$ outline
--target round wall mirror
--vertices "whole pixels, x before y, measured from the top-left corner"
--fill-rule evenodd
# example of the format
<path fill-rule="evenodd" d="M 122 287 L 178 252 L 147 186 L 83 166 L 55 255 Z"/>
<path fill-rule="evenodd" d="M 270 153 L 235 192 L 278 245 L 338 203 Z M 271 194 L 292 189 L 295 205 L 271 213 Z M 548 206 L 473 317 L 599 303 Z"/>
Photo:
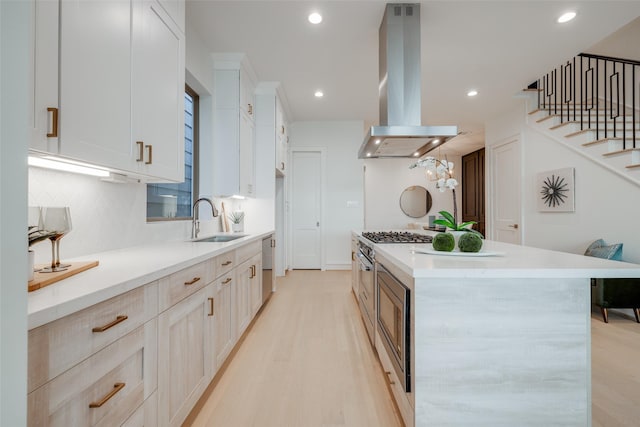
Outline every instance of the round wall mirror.
<path fill-rule="evenodd" d="M 427 189 L 421 186 L 412 186 L 406 188 L 401 195 L 400 200 L 400 206 L 402 211 L 408 216 L 414 218 L 420 218 L 425 216 L 431 208 L 432 204 L 432 199 L 430 194 Z"/>

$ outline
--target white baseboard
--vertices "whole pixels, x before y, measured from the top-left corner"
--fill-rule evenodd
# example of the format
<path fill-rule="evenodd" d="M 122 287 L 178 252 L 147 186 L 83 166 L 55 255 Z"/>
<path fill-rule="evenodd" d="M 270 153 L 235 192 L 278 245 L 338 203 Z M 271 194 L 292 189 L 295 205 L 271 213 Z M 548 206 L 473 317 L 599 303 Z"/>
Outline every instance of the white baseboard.
<path fill-rule="evenodd" d="M 352 267 L 350 263 L 348 264 L 326 264 L 324 270 L 351 270 Z"/>

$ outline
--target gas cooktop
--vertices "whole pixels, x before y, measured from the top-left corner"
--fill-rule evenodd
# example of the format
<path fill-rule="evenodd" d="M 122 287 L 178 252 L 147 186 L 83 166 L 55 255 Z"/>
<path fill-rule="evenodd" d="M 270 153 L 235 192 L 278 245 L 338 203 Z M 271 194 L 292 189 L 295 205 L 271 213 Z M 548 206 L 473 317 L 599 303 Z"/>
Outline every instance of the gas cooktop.
<path fill-rule="evenodd" d="M 432 236 L 422 234 L 407 232 L 386 232 L 363 232 L 362 236 L 375 243 L 432 243 Z"/>

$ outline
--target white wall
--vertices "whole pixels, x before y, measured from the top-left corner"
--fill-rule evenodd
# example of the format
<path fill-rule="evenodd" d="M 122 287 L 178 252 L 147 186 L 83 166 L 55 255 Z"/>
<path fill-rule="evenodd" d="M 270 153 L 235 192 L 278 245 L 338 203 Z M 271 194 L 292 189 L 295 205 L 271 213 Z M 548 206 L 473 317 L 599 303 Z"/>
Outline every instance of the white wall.
<path fill-rule="evenodd" d="M 640 233 L 636 232 L 635 217 L 640 210 L 640 187 L 631 183 L 581 155 L 577 154 L 525 124 L 524 106 L 521 110 L 509 112 L 486 124 L 486 143 L 488 151 L 496 143 L 517 133 L 522 135 L 524 193 L 522 198 L 523 234 L 523 244 L 530 246 L 581 254 L 592 241 L 601 238 L 610 243 L 623 242 L 623 260 L 640 263 Z M 575 167 L 575 213 L 546 213 L 538 212 L 536 206 L 536 190 L 534 186 L 537 173 L 564 167 Z M 486 161 L 490 162 L 491 156 L 487 152 Z M 491 199 L 492 195 L 488 192 L 487 199 Z M 489 163 L 486 170 L 490 170 Z"/>
<path fill-rule="evenodd" d="M 25 239 L 26 225 L 26 178 L 28 88 L 29 70 L 29 46 L 31 29 L 30 22 L 31 2 L 1 1 L 0 7 L 0 104 L 0 302 L 0 426 L 26 426 L 27 360 L 27 243 Z"/>
<path fill-rule="evenodd" d="M 324 215 L 325 213 L 322 241 L 326 269 L 334 269 L 351 268 L 350 230 L 363 228 L 364 195 L 363 190 L 363 161 L 357 158 L 357 153 L 364 136 L 364 123 L 360 121 L 325 121 L 323 122 L 294 122 L 290 127 L 290 151 L 295 151 L 296 147 L 315 147 L 324 148 L 326 153 L 326 168 L 327 174 L 325 178 L 326 198 L 323 202 Z M 355 202 L 356 207 L 347 207 L 347 201 Z"/>
<path fill-rule="evenodd" d="M 435 186 L 435 182 L 427 180 L 424 168 L 409 169 L 409 165 L 415 163 L 414 159 L 373 159 L 365 160 L 365 229 L 403 229 L 408 228 L 408 224 L 417 222 L 428 223 L 428 216 L 432 215 L 439 216 L 438 212 L 445 209 L 453 214 L 453 199 L 451 190 L 440 192 Z M 405 188 L 416 185 L 424 186 L 432 196 L 432 207 L 427 215 L 421 218 L 412 218 L 404 214 L 400 208 L 399 201 L 401 195 Z M 459 179 L 457 173 L 461 164 L 461 156 L 447 156 L 447 160 L 454 163 L 454 176 Z M 456 196 L 458 208 L 458 221 L 461 221 L 462 209 L 461 199 L 462 189 L 460 185 L 456 189 Z"/>

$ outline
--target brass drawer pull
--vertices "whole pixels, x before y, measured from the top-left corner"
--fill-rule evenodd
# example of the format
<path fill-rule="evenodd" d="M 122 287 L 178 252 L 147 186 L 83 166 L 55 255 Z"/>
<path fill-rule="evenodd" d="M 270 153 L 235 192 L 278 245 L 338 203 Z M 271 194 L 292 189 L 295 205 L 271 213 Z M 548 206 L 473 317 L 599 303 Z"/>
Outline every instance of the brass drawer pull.
<path fill-rule="evenodd" d="M 142 141 L 136 141 L 136 143 L 138 146 L 138 156 L 136 159 L 137 162 L 141 162 L 143 161 L 144 153 L 144 142 Z"/>
<path fill-rule="evenodd" d="M 52 120 L 51 122 L 52 132 L 45 135 L 49 138 L 58 137 L 58 108 L 49 107 L 48 106 L 47 111 L 52 113 Z"/>
<path fill-rule="evenodd" d="M 214 316 L 214 298 L 210 298 L 212 297 L 208 298 L 210 305 L 210 311 L 208 315 L 209 316 Z"/>
<path fill-rule="evenodd" d="M 190 281 L 184 282 L 184 285 L 191 285 L 201 280 L 201 278 L 199 277 L 195 277 Z"/>
<path fill-rule="evenodd" d="M 122 389 L 124 388 L 126 384 L 124 383 L 115 383 L 113 389 L 98 402 L 93 402 L 89 404 L 90 409 L 91 408 L 98 408 L 102 406 L 108 401 L 117 393 Z"/>
<path fill-rule="evenodd" d="M 152 164 L 152 155 L 153 157 L 152 150 L 152 145 L 147 145 L 146 147 L 148 151 L 148 160 L 144 163 L 147 164 Z"/>
<path fill-rule="evenodd" d="M 233 263 L 231 262 L 233 261 L 227 261 L 221 264 L 223 266 L 227 266 Z"/>
<path fill-rule="evenodd" d="M 232 279 L 230 278 L 228 278 L 222 282 L 223 285 L 228 283 L 232 281 Z"/>
<path fill-rule="evenodd" d="M 255 265 L 251 265 L 250 268 L 251 273 L 250 274 L 250 279 L 254 278 L 256 274 L 255 273 Z"/>
<path fill-rule="evenodd" d="M 97 333 L 104 332 L 109 329 L 122 322 L 128 319 L 128 315 L 120 315 L 116 317 L 116 319 L 109 323 L 105 325 L 98 327 L 94 327 L 91 332 Z"/>
<path fill-rule="evenodd" d="M 390 377 L 391 373 L 390 371 L 386 371 L 385 373 L 386 373 L 388 380 L 389 385 L 394 385 L 395 383 L 396 382 L 392 381 Z"/>

